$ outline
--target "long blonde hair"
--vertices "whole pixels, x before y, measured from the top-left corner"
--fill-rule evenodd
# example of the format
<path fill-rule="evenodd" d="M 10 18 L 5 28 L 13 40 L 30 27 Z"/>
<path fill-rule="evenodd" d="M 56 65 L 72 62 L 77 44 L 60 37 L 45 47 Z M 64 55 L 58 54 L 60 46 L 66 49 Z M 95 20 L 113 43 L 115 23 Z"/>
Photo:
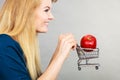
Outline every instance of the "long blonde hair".
<path fill-rule="evenodd" d="M 18 42 L 19 42 L 20 45 L 23 50 L 26 61 L 26 65 L 27 67 L 32 80 L 36 80 L 38 76 L 40 76 L 42 72 L 41 73 L 40 59 L 38 43 L 37 35 L 36 30 L 34 24 L 34 10 L 40 5 L 41 1 L 42 0 L 6 0 L 0 12 L 0 34 L 4 33 L 9 35 Z M 52 2 L 56 2 L 58 0 L 52 0 Z"/>

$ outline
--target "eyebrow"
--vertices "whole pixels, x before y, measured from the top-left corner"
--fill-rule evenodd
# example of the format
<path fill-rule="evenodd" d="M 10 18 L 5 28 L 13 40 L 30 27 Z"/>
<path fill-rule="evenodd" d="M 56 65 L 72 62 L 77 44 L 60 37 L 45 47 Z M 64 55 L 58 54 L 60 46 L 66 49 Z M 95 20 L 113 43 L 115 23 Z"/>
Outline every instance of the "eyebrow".
<path fill-rule="evenodd" d="M 50 7 L 48 6 L 43 7 L 45 8 L 49 8 L 50 10 Z"/>

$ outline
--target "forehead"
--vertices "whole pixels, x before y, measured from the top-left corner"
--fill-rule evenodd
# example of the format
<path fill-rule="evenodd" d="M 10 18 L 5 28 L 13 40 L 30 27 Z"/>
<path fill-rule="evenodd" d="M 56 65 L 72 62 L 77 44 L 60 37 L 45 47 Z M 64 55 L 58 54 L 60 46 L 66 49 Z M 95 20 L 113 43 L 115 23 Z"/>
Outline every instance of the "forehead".
<path fill-rule="evenodd" d="M 43 7 L 47 6 L 51 7 L 52 3 L 52 1 L 50 0 L 42 0 L 41 3 L 41 7 Z"/>

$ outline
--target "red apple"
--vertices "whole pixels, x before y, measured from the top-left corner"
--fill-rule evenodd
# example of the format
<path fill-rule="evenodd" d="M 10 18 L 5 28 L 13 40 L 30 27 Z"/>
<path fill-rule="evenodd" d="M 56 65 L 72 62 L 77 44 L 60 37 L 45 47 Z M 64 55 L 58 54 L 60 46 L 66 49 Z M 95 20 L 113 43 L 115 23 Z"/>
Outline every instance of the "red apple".
<path fill-rule="evenodd" d="M 97 40 L 96 40 L 95 36 L 94 36 L 90 34 L 86 35 L 81 38 L 80 44 L 82 48 L 90 48 L 91 50 L 84 49 L 86 50 L 84 51 L 92 51 L 92 49 L 95 49 L 97 44 Z"/>

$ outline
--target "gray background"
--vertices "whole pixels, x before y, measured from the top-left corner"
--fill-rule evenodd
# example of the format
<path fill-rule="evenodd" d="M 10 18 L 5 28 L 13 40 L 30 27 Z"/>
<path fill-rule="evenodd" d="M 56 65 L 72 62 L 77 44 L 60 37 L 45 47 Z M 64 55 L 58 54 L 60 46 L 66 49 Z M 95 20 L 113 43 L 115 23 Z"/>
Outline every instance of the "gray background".
<path fill-rule="evenodd" d="M 96 36 L 98 42 L 97 46 L 100 50 L 100 54 L 98 59 L 91 60 L 91 62 L 96 62 L 100 63 L 100 66 L 98 70 L 94 70 L 96 69 L 93 67 L 82 67 L 82 71 L 78 71 L 77 67 L 77 63 L 78 57 L 76 53 L 76 51 L 72 51 L 69 57 L 65 62 L 63 65 L 59 75 L 58 76 L 58 80 L 120 80 L 120 75 L 119 77 L 120 71 L 120 33 L 119 29 L 120 25 L 120 0 L 58 0 L 58 2 L 57 3 L 53 5 L 53 14 L 55 18 L 55 20 L 51 22 L 49 26 L 49 30 L 47 34 L 40 34 L 39 38 L 40 40 L 40 47 L 42 62 L 43 66 L 42 64 L 43 71 L 44 71 L 48 64 L 50 59 L 51 58 L 57 44 L 58 37 L 61 33 L 72 32 L 79 44 L 80 39 L 83 35 L 88 34 L 92 34 L 95 36 Z M 0 5 L 1 5 L 3 0 L 0 0 Z"/>

